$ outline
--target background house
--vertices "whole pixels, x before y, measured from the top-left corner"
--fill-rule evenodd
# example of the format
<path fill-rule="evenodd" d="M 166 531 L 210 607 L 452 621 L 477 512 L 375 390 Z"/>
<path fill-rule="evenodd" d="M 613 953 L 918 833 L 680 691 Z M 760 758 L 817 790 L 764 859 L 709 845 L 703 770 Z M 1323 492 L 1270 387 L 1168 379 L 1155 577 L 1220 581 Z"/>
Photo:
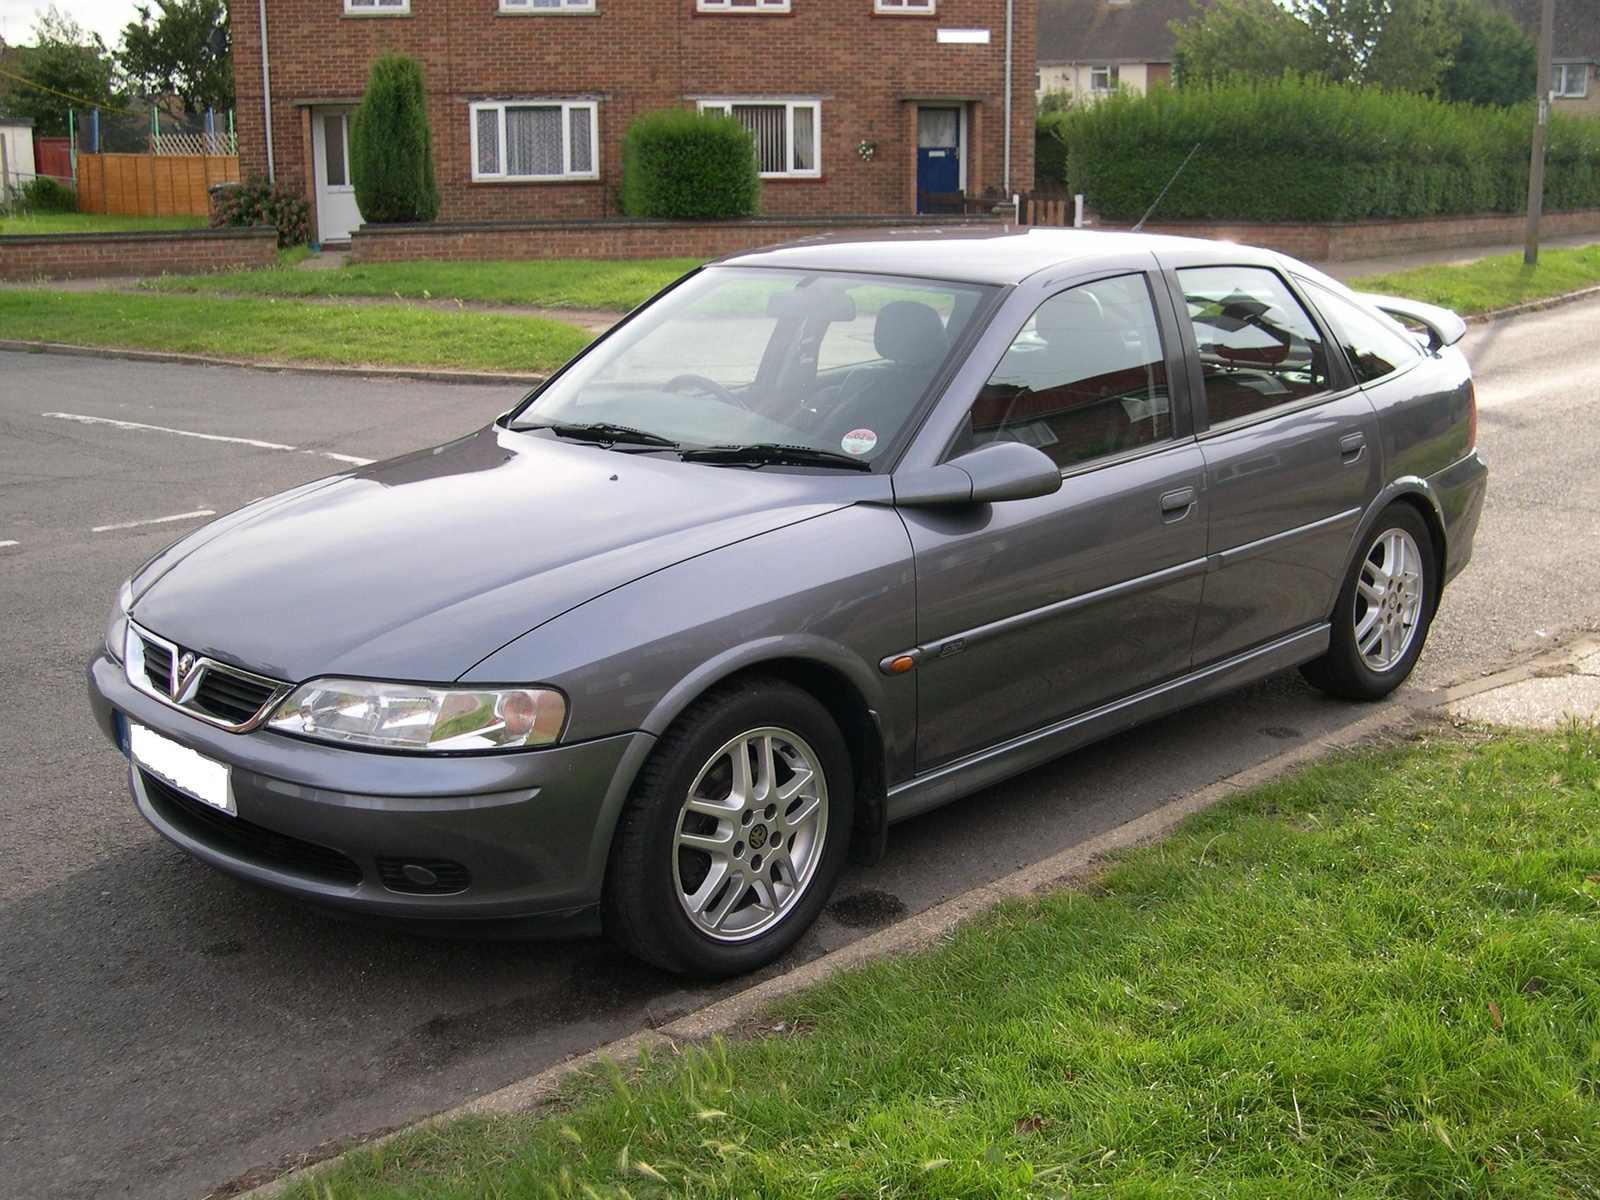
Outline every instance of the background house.
<path fill-rule="evenodd" d="M 1554 96 L 1552 112 L 1600 117 L 1600 77 L 1596 74 L 1600 63 L 1600 0 L 1556 0 L 1552 58 L 1551 90 Z M 1509 0 L 1509 13 L 1537 42 L 1540 32 L 1543 0 Z"/>
<path fill-rule="evenodd" d="M 422 61 L 443 220 L 580 218 L 616 215 L 623 134 L 630 120 L 648 111 L 680 105 L 731 111 L 752 131 L 764 183 L 763 212 L 768 215 L 891 214 L 917 212 L 919 192 L 1008 192 L 1032 179 L 1034 18 L 1031 0 L 265 0 L 270 96 L 263 96 L 263 38 L 255 4 L 234 5 L 232 29 L 242 173 L 302 184 L 314 201 L 318 239 L 336 242 L 358 223 L 348 167 L 349 122 L 374 57 L 388 49 L 414 54 Z M 1007 16 L 1011 19 L 1010 137 L 1006 130 Z"/>
<path fill-rule="evenodd" d="M 1142 94 L 1151 84 L 1171 82 L 1174 36 L 1170 28 L 1171 22 L 1187 20 L 1196 14 L 1192 0 L 1038 0 L 1038 95 L 1061 92 L 1077 103 L 1090 102 L 1120 86 Z"/>

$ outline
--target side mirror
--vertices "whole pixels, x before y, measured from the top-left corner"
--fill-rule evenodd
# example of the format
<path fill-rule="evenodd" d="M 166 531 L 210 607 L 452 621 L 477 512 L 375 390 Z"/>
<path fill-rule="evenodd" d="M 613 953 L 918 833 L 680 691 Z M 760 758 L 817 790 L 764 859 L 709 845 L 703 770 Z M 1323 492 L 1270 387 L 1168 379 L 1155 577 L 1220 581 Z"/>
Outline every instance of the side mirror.
<path fill-rule="evenodd" d="M 1017 441 L 990 442 L 938 466 L 893 475 L 894 503 L 906 506 L 964 505 L 1033 498 L 1052 494 L 1061 488 L 1060 467 L 1042 451 Z"/>

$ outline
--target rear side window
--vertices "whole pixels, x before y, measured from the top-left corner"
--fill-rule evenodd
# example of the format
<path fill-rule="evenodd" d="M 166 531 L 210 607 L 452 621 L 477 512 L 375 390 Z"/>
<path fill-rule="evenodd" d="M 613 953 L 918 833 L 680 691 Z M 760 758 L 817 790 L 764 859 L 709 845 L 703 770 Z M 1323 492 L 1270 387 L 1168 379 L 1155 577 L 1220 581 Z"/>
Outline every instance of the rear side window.
<path fill-rule="evenodd" d="M 1328 352 L 1314 322 L 1281 278 L 1269 269 L 1244 267 L 1186 268 L 1178 271 L 1199 352 L 1209 425 L 1215 426 L 1315 396 L 1329 390 Z"/>
<path fill-rule="evenodd" d="M 1421 346 L 1401 327 L 1379 314 L 1375 314 L 1337 293 L 1313 283 L 1307 283 L 1308 291 L 1346 355 L 1358 382 L 1365 383 L 1374 381 L 1414 363 L 1423 353 Z"/>
<path fill-rule="evenodd" d="M 971 415 L 975 443 L 1001 440 L 1020 441 L 1039 448 L 1064 467 L 1172 438 L 1172 427 L 1164 352 L 1145 276 L 1127 275 L 1074 287 L 1049 298 L 1030 316 L 980 394 Z"/>

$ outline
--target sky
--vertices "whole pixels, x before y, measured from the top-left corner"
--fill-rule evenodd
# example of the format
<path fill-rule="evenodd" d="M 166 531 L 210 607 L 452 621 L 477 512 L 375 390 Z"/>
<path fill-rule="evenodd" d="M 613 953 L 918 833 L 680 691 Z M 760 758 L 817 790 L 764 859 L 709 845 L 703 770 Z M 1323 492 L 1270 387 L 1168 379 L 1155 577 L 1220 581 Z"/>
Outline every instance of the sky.
<path fill-rule="evenodd" d="M 114 49 L 120 41 L 122 29 L 128 24 L 138 20 L 138 4 L 133 0 L 55 0 L 55 7 L 87 30 L 98 33 L 109 49 Z M 0 36 L 9 44 L 31 44 L 37 16 L 49 7 L 51 0 L 0 0 Z"/>

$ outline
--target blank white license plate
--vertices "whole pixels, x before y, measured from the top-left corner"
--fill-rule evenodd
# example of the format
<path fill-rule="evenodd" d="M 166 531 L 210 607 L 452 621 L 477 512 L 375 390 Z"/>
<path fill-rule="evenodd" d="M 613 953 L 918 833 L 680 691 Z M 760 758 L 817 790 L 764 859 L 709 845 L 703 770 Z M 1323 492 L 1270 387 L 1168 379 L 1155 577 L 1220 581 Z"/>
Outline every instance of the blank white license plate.
<path fill-rule="evenodd" d="M 130 754 L 135 763 L 168 784 L 197 800 L 232 815 L 236 812 L 229 781 L 229 768 L 136 723 L 129 722 Z"/>

